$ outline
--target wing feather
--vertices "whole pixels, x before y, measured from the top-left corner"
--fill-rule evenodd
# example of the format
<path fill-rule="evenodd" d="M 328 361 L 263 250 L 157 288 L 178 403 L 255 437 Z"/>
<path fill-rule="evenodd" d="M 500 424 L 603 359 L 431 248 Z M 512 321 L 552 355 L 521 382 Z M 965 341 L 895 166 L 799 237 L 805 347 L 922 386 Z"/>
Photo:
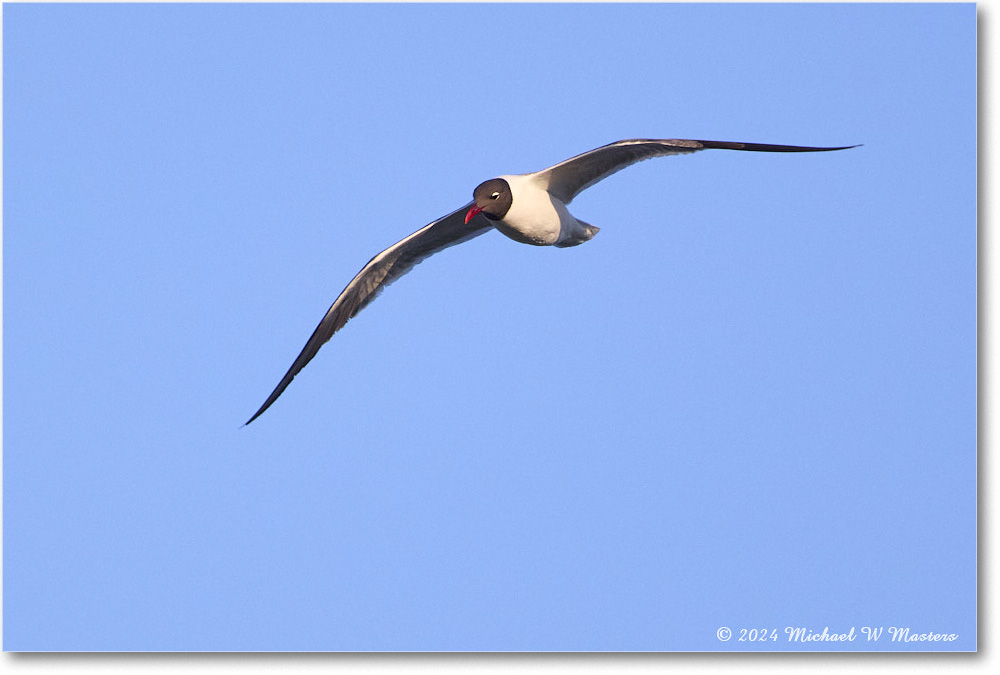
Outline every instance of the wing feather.
<path fill-rule="evenodd" d="M 329 309 L 287 372 L 265 402 L 245 424 L 250 423 L 264 412 L 283 392 L 294 378 L 316 354 L 325 343 L 352 318 L 377 297 L 385 287 L 409 271 L 417 264 L 440 250 L 467 241 L 493 228 L 484 216 L 476 216 L 467 225 L 464 221 L 466 212 L 472 206 L 471 202 L 461 208 L 429 224 L 375 256 L 367 263 L 341 293 Z"/>
<path fill-rule="evenodd" d="M 687 154 L 706 149 L 722 149 L 763 152 L 813 152 L 839 150 L 857 146 L 829 147 L 813 147 L 718 141 L 675 139 L 629 139 L 615 142 L 578 155 L 535 174 L 553 196 L 568 204 L 583 190 L 619 171 L 637 162 L 656 157 Z"/>

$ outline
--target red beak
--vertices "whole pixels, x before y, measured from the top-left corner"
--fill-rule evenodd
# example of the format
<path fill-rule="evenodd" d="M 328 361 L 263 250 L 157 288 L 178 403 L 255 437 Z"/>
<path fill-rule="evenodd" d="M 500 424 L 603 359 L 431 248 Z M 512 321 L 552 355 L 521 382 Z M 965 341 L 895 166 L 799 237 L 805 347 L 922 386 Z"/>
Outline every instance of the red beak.
<path fill-rule="evenodd" d="M 473 206 L 467 213 L 465 219 L 465 223 L 468 224 L 471 219 L 476 215 L 482 211 L 482 207 L 478 206 Z"/>

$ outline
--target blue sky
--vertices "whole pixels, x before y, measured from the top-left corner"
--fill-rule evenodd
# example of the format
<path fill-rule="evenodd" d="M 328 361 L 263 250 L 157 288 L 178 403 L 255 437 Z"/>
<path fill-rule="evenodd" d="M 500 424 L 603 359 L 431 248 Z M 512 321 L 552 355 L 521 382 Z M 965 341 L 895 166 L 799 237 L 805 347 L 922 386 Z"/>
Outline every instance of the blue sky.
<path fill-rule="evenodd" d="M 969 5 L 135 6 L 6 5 L 3 9 L 4 650 L 971 650 L 976 648 L 976 96 L 975 7 Z M 592 242 L 569 250 L 524 247 L 494 232 L 428 259 L 338 333 L 261 419 L 241 427 L 274 387 L 336 295 L 371 255 L 469 200 L 475 184 L 499 174 L 533 171 L 614 140 L 635 136 L 864 147 L 835 154 L 781 155 L 712 151 L 638 164 L 585 192 L 570 210 L 603 230 Z M 868 626 L 957 635 L 953 642 L 788 643 L 787 626 L 837 633 Z M 777 629 L 776 641 L 741 642 L 741 628 Z"/>

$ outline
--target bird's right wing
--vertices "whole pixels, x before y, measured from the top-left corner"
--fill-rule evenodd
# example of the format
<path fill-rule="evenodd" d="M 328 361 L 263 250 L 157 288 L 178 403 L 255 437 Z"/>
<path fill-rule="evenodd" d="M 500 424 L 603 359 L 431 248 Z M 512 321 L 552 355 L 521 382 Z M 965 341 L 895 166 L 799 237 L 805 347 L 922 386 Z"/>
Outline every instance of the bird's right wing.
<path fill-rule="evenodd" d="M 374 299 L 384 288 L 426 258 L 443 249 L 469 240 L 484 233 L 493 227 L 489 220 L 480 214 L 465 224 L 465 215 L 473 203 L 469 204 L 429 224 L 372 258 L 344 289 L 325 315 L 290 368 L 264 403 L 246 423 L 250 423 L 264 412 L 282 393 L 294 378 L 332 336 Z"/>
<path fill-rule="evenodd" d="M 734 142 L 675 139 L 632 139 L 618 141 L 581 154 L 534 174 L 547 189 L 550 194 L 567 204 L 580 192 L 609 176 L 637 162 L 655 157 L 693 153 L 705 149 L 723 149 L 764 152 L 811 152 L 839 150 L 857 146 L 831 147 L 813 147 Z"/>

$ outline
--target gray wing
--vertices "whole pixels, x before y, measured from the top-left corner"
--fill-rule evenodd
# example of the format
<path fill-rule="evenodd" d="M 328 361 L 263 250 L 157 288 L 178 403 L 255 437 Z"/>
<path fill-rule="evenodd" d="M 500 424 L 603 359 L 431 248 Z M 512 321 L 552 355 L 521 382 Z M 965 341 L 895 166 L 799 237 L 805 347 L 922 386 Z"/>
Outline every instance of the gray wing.
<path fill-rule="evenodd" d="M 466 225 L 465 214 L 473 204 L 471 203 L 431 223 L 375 256 L 368 262 L 340 294 L 321 321 L 290 368 L 264 403 L 246 423 L 250 423 L 264 412 L 282 393 L 294 378 L 316 354 L 322 345 L 375 298 L 384 288 L 426 258 L 443 249 L 469 240 L 484 233 L 493 227 L 487 219 L 479 214 Z"/>
<path fill-rule="evenodd" d="M 706 149 L 722 149 L 764 152 L 812 152 L 840 150 L 858 146 L 828 147 L 812 147 L 733 142 L 675 139 L 632 139 L 615 142 L 576 156 L 535 174 L 546 183 L 548 192 L 566 204 L 570 203 L 580 192 L 618 171 L 637 162 L 655 157 L 686 154 Z"/>

